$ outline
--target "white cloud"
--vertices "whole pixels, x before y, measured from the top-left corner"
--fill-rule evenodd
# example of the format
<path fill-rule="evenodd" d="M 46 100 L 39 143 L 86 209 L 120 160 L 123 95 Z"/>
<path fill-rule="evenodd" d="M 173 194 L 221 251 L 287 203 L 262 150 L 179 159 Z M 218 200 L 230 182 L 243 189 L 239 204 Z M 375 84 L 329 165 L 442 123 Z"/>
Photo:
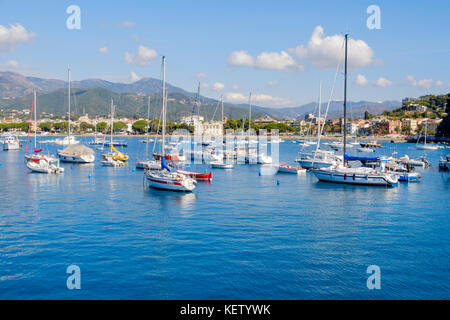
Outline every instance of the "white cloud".
<path fill-rule="evenodd" d="M 238 85 L 234 84 L 232 87 L 232 89 L 236 91 L 240 89 Z"/>
<path fill-rule="evenodd" d="M 440 86 L 438 87 L 443 86 L 443 82 L 439 80 L 436 81 L 436 86 Z"/>
<path fill-rule="evenodd" d="M 196 78 L 199 79 L 204 79 L 210 77 L 206 74 L 204 73 L 200 73 L 196 75 Z"/>
<path fill-rule="evenodd" d="M 215 82 L 212 87 L 214 90 L 219 91 L 223 90 L 225 87 L 225 85 L 224 84 L 219 82 Z"/>
<path fill-rule="evenodd" d="M 425 88 L 423 89 L 428 89 L 432 87 L 433 83 L 433 81 L 432 79 L 428 79 L 416 80 L 412 75 L 408 75 L 406 78 L 406 80 L 411 86 Z M 439 86 L 437 83 L 435 84 Z"/>
<path fill-rule="evenodd" d="M 303 66 L 290 55 L 285 51 L 282 50 L 280 53 L 276 52 L 263 52 L 256 57 L 256 59 L 246 51 L 242 50 L 233 52 L 231 54 L 227 59 L 228 64 L 235 66 L 243 66 L 254 67 L 260 69 L 270 70 L 291 71 L 300 71 L 304 69 Z"/>
<path fill-rule="evenodd" d="M 138 76 L 135 72 L 130 72 L 129 78 L 131 82 L 135 82 L 140 80 L 143 77 Z"/>
<path fill-rule="evenodd" d="M 271 87 L 275 87 L 279 85 L 280 84 L 276 81 L 268 81 L 267 84 L 267 86 Z"/>
<path fill-rule="evenodd" d="M 297 56 L 301 58 L 306 58 L 311 64 L 320 69 L 331 69 L 336 67 L 343 57 L 344 49 L 344 37 L 341 35 L 324 36 L 324 30 L 322 26 L 317 26 L 314 30 L 310 39 L 306 46 L 300 45 L 291 51 L 296 53 Z M 374 53 L 367 43 L 362 40 L 349 39 L 348 44 L 348 68 L 354 70 L 368 65 L 372 63 Z"/>
<path fill-rule="evenodd" d="M 6 67 L 13 68 L 17 68 L 19 65 L 19 63 L 15 60 L 9 60 L 8 62 L 7 60 Z"/>
<path fill-rule="evenodd" d="M 382 87 L 387 87 L 392 85 L 392 81 L 389 80 L 385 78 L 381 77 L 377 80 L 376 80 L 373 82 L 375 86 Z"/>
<path fill-rule="evenodd" d="M 240 51 L 236 51 L 232 52 L 230 56 L 227 59 L 228 64 L 232 65 L 233 66 L 253 66 L 254 64 L 254 58 L 250 55 L 249 55 L 247 51 L 242 50 Z"/>
<path fill-rule="evenodd" d="M 127 28 L 131 28 L 135 26 L 136 24 L 135 22 L 129 21 L 124 21 L 119 24 L 123 27 Z"/>
<path fill-rule="evenodd" d="M 10 52 L 14 50 L 20 43 L 29 42 L 34 37 L 34 33 L 29 32 L 21 25 L 17 23 L 16 25 L 10 25 L 10 29 L 0 24 L 0 52 Z"/>
<path fill-rule="evenodd" d="M 291 56 L 285 51 L 281 51 L 280 53 L 276 52 L 264 52 L 257 56 L 255 66 L 260 69 L 274 70 L 291 71 L 300 71 L 305 68 L 300 64 Z"/>
<path fill-rule="evenodd" d="M 368 81 L 365 76 L 361 75 L 363 74 L 358 74 L 356 80 L 355 78 L 355 83 L 360 86 L 366 86 L 368 83 Z"/>
<path fill-rule="evenodd" d="M 201 83 L 200 86 L 202 88 L 209 88 L 209 84 L 205 83 Z"/>
<path fill-rule="evenodd" d="M 281 98 L 275 97 L 265 94 L 252 94 L 252 104 L 259 104 L 265 106 L 274 106 L 276 107 L 289 106 L 293 104 L 290 100 L 288 100 Z M 227 93 L 223 96 L 225 100 L 232 103 L 248 103 L 248 96 L 240 93 Z"/>
<path fill-rule="evenodd" d="M 125 53 L 124 57 L 127 64 L 132 65 L 146 66 L 152 63 L 153 63 L 154 59 L 157 55 L 157 52 L 153 49 L 148 48 L 144 46 L 140 45 L 138 49 L 138 53 L 136 54 L 131 54 L 127 52 Z"/>
<path fill-rule="evenodd" d="M 103 47 L 99 48 L 99 53 L 101 54 L 105 54 L 109 53 L 109 49 L 106 47 Z"/>

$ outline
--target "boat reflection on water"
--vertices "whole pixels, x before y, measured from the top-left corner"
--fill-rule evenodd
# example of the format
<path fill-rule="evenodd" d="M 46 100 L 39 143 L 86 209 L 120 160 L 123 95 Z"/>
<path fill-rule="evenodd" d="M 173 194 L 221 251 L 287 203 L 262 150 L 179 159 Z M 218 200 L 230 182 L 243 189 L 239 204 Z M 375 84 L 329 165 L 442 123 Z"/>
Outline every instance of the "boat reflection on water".
<path fill-rule="evenodd" d="M 152 188 L 146 190 L 144 185 L 144 191 L 146 196 L 150 197 L 152 202 L 156 202 L 160 204 L 160 208 L 172 208 L 186 210 L 193 210 L 190 212 L 194 212 L 194 205 L 197 198 L 195 193 L 191 192 L 187 193 L 183 192 L 175 192 L 164 190 Z"/>

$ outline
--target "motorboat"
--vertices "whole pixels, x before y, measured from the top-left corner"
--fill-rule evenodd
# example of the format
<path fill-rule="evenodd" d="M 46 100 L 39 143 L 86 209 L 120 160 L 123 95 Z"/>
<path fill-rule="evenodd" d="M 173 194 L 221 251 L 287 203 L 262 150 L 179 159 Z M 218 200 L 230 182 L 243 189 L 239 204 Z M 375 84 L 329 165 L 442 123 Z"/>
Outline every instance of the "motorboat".
<path fill-rule="evenodd" d="M 18 138 L 13 136 L 8 136 L 3 142 L 3 150 L 7 151 L 10 150 L 19 150 L 21 146 L 20 147 L 20 142 Z"/>
<path fill-rule="evenodd" d="M 210 164 L 212 168 L 223 169 L 232 169 L 234 168 L 234 164 L 232 163 L 225 163 L 222 161 L 211 161 Z"/>
<path fill-rule="evenodd" d="M 296 158 L 296 162 L 303 168 L 307 169 L 316 168 L 327 168 L 331 166 L 335 166 L 342 162 L 342 156 L 339 156 L 330 151 L 320 149 L 313 153 L 300 153 L 301 156 Z"/>
<path fill-rule="evenodd" d="M 56 139 L 52 142 L 57 145 L 61 145 L 65 146 L 79 144 L 79 141 L 73 136 L 67 136 L 62 139 Z"/>
<path fill-rule="evenodd" d="M 258 164 L 271 164 L 273 161 L 272 157 L 265 154 L 259 154 L 258 157 Z"/>
<path fill-rule="evenodd" d="M 153 160 L 139 161 L 139 159 L 136 163 L 136 168 L 140 169 L 159 170 L 160 170 L 161 166 L 161 161 Z"/>
<path fill-rule="evenodd" d="M 212 181 L 213 176 L 211 171 L 206 173 L 189 171 L 185 170 L 176 170 L 176 173 L 184 175 L 189 177 L 198 181 Z"/>
<path fill-rule="evenodd" d="M 297 174 L 304 174 L 306 171 L 306 169 L 299 167 L 295 167 L 284 164 L 281 164 L 277 166 L 278 168 L 278 172 L 284 173 Z"/>

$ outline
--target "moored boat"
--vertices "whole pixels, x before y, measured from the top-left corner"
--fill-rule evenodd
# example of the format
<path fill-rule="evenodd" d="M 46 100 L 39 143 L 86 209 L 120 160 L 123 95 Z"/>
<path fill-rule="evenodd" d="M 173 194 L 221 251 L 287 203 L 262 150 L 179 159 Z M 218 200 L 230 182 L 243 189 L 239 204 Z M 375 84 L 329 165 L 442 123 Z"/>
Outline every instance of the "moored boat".
<path fill-rule="evenodd" d="M 8 136 L 3 142 L 3 150 L 7 151 L 10 150 L 19 150 L 20 148 L 20 142 L 17 138 L 17 137 L 12 136 Z"/>
<path fill-rule="evenodd" d="M 295 167 L 284 164 L 280 164 L 279 166 L 278 164 L 278 172 L 296 174 L 302 174 L 306 172 L 306 169 L 299 167 Z"/>
<path fill-rule="evenodd" d="M 234 168 L 234 164 L 232 163 L 225 163 L 222 161 L 212 161 L 214 162 L 210 162 L 210 166 L 211 164 L 212 168 L 225 169 L 232 169 Z"/>
<path fill-rule="evenodd" d="M 199 172 L 188 171 L 184 170 L 176 170 L 176 172 L 180 174 L 185 175 L 194 179 L 198 181 L 212 181 L 213 175 L 212 177 L 212 172 L 203 173 Z"/>

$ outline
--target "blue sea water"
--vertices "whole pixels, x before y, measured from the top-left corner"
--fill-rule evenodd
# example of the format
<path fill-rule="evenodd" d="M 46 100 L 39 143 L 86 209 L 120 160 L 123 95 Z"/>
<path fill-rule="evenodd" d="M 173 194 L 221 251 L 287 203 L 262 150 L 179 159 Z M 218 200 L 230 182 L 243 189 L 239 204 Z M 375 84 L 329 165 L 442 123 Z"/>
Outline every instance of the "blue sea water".
<path fill-rule="evenodd" d="M 23 152 L 0 152 L 0 299 L 450 299 L 450 173 L 438 172 L 438 161 L 443 149 L 425 152 L 433 167 L 421 170 L 423 177 L 420 183 L 401 184 L 393 188 L 337 185 L 319 182 L 312 174 L 300 175 L 259 176 L 259 165 L 237 165 L 234 170 L 215 170 L 213 183 L 200 183 L 192 194 L 143 189 L 143 172 L 134 169 L 135 159 L 144 153 L 145 145 L 130 137 L 129 142 L 130 165 L 124 168 L 101 167 L 99 151 L 94 165 L 62 164 L 66 171 L 60 175 L 30 174 L 23 163 Z M 412 144 L 398 144 L 384 143 L 379 152 L 386 155 L 396 152 L 414 157 L 424 154 Z M 81 268 L 81 290 L 68 290 L 66 268 L 74 263 Z M 368 265 L 378 265 L 381 270 L 381 290 L 369 290 L 366 285 Z M 280 161 L 293 163 L 299 149 L 297 144 L 286 142 L 280 145 Z M 54 153 L 55 146 L 43 145 Z"/>

